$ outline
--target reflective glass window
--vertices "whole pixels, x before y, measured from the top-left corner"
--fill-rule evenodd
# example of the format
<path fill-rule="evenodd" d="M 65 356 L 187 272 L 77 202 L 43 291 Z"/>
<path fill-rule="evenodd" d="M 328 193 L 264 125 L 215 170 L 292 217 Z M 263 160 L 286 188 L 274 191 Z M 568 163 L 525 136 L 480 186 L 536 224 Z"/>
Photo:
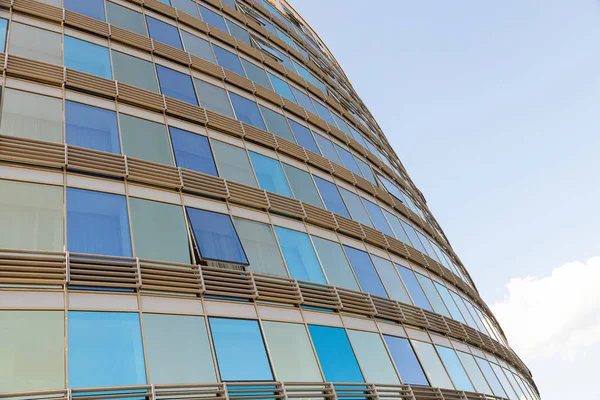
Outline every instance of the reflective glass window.
<path fill-rule="evenodd" d="M 219 46 L 213 44 L 213 48 L 218 64 L 224 68 L 245 77 L 245 73 L 242 67 L 239 57 L 235 54 Z"/>
<path fill-rule="evenodd" d="M 404 283 L 415 305 L 421 308 L 433 311 L 433 310 L 422 288 L 417 280 L 413 271 L 403 266 L 396 264 L 396 267 L 401 276 Z"/>
<path fill-rule="evenodd" d="M 194 79 L 201 106 L 209 110 L 226 116 L 230 118 L 234 118 L 233 112 L 225 89 L 216 86 L 198 79 Z"/>
<path fill-rule="evenodd" d="M 371 182 L 373 185 L 377 186 L 377 181 L 376 183 L 375 177 L 371 169 L 368 164 L 363 161 L 359 158 L 358 157 L 354 157 L 355 160 L 364 178 Z"/>
<path fill-rule="evenodd" d="M 348 330 L 348 335 L 352 344 L 352 347 L 357 358 L 366 381 L 372 383 L 399 384 L 399 380 L 381 337 L 378 333 L 367 332 L 354 330 Z"/>
<path fill-rule="evenodd" d="M 384 338 L 393 360 L 402 380 L 403 384 L 417 385 L 424 386 L 429 386 L 428 381 L 408 339 L 385 335 Z"/>
<path fill-rule="evenodd" d="M 281 253 L 277 244 L 271 225 L 245 219 L 234 217 L 235 226 L 250 264 L 248 270 L 259 273 L 288 277 Z"/>
<path fill-rule="evenodd" d="M 357 221 L 365 225 L 373 227 L 373 225 L 361 200 L 359 196 L 341 187 L 339 187 L 340 192 L 345 203 L 351 215 L 353 220 Z"/>
<path fill-rule="evenodd" d="M 143 14 L 117 4 L 107 1 L 106 4 L 106 9 L 108 22 L 112 25 L 125 29 L 143 36 L 148 36 L 146 29 L 146 26 Z M 79 0 L 72 0 L 77 1 Z"/>
<path fill-rule="evenodd" d="M 215 140 L 211 142 L 212 147 L 216 162 L 218 167 L 219 173 L 222 178 L 254 187 L 258 187 L 246 152 L 244 149 Z"/>
<path fill-rule="evenodd" d="M 458 356 L 468 375 L 469 376 L 474 387 L 477 392 L 493 395 L 491 389 L 478 366 L 473 356 L 469 354 L 459 351 L 457 351 Z"/>
<path fill-rule="evenodd" d="M 224 32 L 228 32 L 227 26 L 225 24 L 224 18 L 220 15 L 205 7 L 201 5 L 198 5 L 202 18 L 205 22 L 219 29 Z"/>
<path fill-rule="evenodd" d="M 203 259 L 220 261 L 247 265 L 248 261 L 232 221 L 229 215 L 187 207 L 186 210 L 198 248 L 200 255 Z"/>
<path fill-rule="evenodd" d="M 350 216 L 348 212 L 336 185 L 317 176 L 314 177 L 315 182 L 327 209 L 337 214 L 350 218 Z"/>
<path fill-rule="evenodd" d="M 171 0 L 171 5 L 176 8 L 190 15 L 200 19 L 200 14 L 197 7 L 197 3 L 193 0 Z"/>
<path fill-rule="evenodd" d="M 475 311 L 474 307 L 472 305 L 468 300 L 464 299 L 463 299 L 466 307 L 469 311 L 475 323 L 476 327 L 479 331 L 483 331 L 482 323 Z"/>
<path fill-rule="evenodd" d="M 356 276 L 363 291 L 379 296 L 387 298 L 388 296 L 384 288 L 368 253 L 348 246 L 343 246 Z"/>
<path fill-rule="evenodd" d="M 377 229 L 385 233 L 390 236 L 393 236 L 393 233 L 390 228 L 382 212 L 382 209 L 377 205 L 363 198 L 363 202 L 367 210 L 373 221 L 376 228 Z"/>
<path fill-rule="evenodd" d="M 102 255 L 131 257 L 132 253 L 126 197 L 114 194 L 71 188 L 67 188 L 66 195 L 67 243 L 67 250 L 71 252 Z"/>
<path fill-rule="evenodd" d="M 316 236 L 312 236 L 312 240 L 324 270 L 327 276 L 329 283 L 335 286 L 342 287 L 354 290 L 360 290 L 357 283 L 349 263 L 339 243 L 324 239 Z"/>
<path fill-rule="evenodd" d="M 190 76 L 163 66 L 161 65 L 156 65 L 159 83 L 162 94 L 197 106 L 198 104 L 191 78 Z"/>
<path fill-rule="evenodd" d="M 416 353 L 420 360 L 429 381 L 433 387 L 437 387 L 449 389 L 455 389 L 441 361 L 432 344 L 418 341 L 412 341 Z"/>
<path fill-rule="evenodd" d="M 117 120 L 117 114 L 113 111 L 104 109 L 67 100 L 65 103 L 66 123 L 66 144 L 87 148 L 95 150 L 120 154 L 120 149 L 119 134 Z"/>
<path fill-rule="evenodd" d="M 11 22 L 11 33 L 9 38 L 8 51 L 10 54 L 52 64 L 59 65 L 63 65 L 63 53 L 62 36 L 61 34 L 19 23 Z"/>
<path fill-rule="evenodd" d="M 312 81 L 312 78 L 309 71 L 304 68 L 303 66 L 298 63 L 294 61 L 293 60 L 293 64 L 297 72 L 301 77 L 310 82 Z"/>
<path fill-rule="evenodd" d="M 254 320 L 220 318 L 210 317 L 209 322 L 220 375 L 222 381 L 273 381 L 273 376 L 258 322 Z"/>
<path fill-rule="evenodd" d="M 405 231 L 409 237 L 414 248 L 420 251 L 424 254 L 428 254 L 427 253 L 425 249 L 418 238 L 415 230 L 412 226 L 408 224 L 403 221 L 401 221 L 403 227 Z"/>
<path fill-rule="evenodd" d="M 251 151 L 249 153 L 252 164 L 258 180 L 259 185 L 262 189 L 289 197 L 293 197 L 281 165 L 279 161 L 271 158 Z"/>
<path fill-rule="evenodd" d="M 387 221 L 389 224 L 396 238 L 406 244 L 410 245 L 410 241 L 403 228 L 398 217 L 397 217 L 386 210 L 382 209 Z"/>
<path fill-rule="evenodd" d="M 498 365 L 490 361 L 490 366 L 491 366 L 496 376 L 500 382 L 505 392 L 510 400 L 519 400 L 517 395 L 507 379 L 504 373 L 502 368 Z"/>
<path fill-rule="evenodd" d="M 291 91 L 290 87 L 286 82 L 272 74 L 268 73 L 269 77 L 274 88 L 275 92 L 293 102 L 296 103 L 296 100 L 293 95 Z"/>
<path fill-rule="evenodd" d="M 351 133 L 348 127 L 348 126 L 337 114 L 333 113 L 333 117 L 339 129 L 341 130 L 349 136 L 351 136 Z"/>
<path fill-rule="evenodd" d="M 332 382 L 364 382 L 364 379 L 349 341 L 346 333 L 343 328 L 339 328 L 315 325 L 309 325 L 309 331 L 322 369 L 325 377 L 325 381 Z"/>
<path fill-rule="evenodd" d="M 336 144 L 334 144 L 337 151 L 342 161 L 344 166 L 356 174 L 360 176 L 362 176 L 361 172 L 356 163 L 351 153 L 343 148 Z"/>
<path fill-rule="evenodd" d="M 173 164 L 169 140 L 166 128 L 164 125 L 123 114 L 119 114 L 123 153 L 128 156 L 169 165 Z"/>
<path fill-rule="evenodd" d="M 295 144 L 295 139 L 287 122 L 286 118 L 282 115 L 270 109 L 263 106 L 259 106 L 261 111 L 267 127 L 267 130 L 275 135 L 283 138 Z"/>
<path fill-rule="evenodd" d="M 443 363 L 457 390 L 463 390 L 473 392 L 474 390 L 470 380 L 456 353 L 453 349 L 437 345 L 435 346 L 443 362 Z"/>
<path fill-rule="evenodd" d="M 211 44 L 207 41 L 203 39 L 189 33 L 185 31 L 181 31 L 183 42 L 184 42 L 185 50 L 191 54 L 201 58 L 208 61 L 216 64 L 216 60 L 212 50 Z"/>
<path fill-rule="evenodd" d="M 264 69 L 242 58 L 241 59 L 242 63 L 248 78 L 249 79 L 271 90 L 273 89 Z"/>
<path fill-rule="evenodd" d="M 323 156 L 333 162 L 335 162 L 341 165 L 343 164 L 332 143 L 330 140 L 324 137 L 319 134 L 315 134 L 314 137 L 315 138 Z"/>
<path fill-rule="evenodd" d="M 232 22 L 228 20 L 225 20 L 230 33 L 233 36 L 237 39 L 240 40 L 250 46 L 251 46 L 250 35 L 249 35 L 247 30 Z"/>
<path fill-rule="evenodd" d="M 326 121 L 335 126 L 335 123 L 333 119 L 329 110 L 323 105 L 317 101 L 314 102 L 319 116 Z"/>
<path fill-rule="evenodd" d="M 488 361 L 479 357 L 475 357 L 476 361 L 484 375 L 493 392 L 494 395 L 507 398 L 507 395 L 502 386 L 500 382 L 493 371 Z"/>
<path fill-rule="evenodd" d="M 410 299 L 393 263 L 380 257 L 373 256 L 372 259 L 387 292 L 390 298 L 404 303 L 411 304 Z"/>
<path fill-rule="evenodd" d="M 188 243 L 187 228 L 185 222 L 182 206 L 135 198 L 130 198 L 131 223 L 134 241 L 135 255 L 140 258 L 188 264 L 190 263 L 190 249 Z"/>
<path fill-rule="evenodd" d="M 189 169 L 214 176 L 218 176 L 214 160 L 212 154 L 208 138 L 204 136 L 183 130 L 178 128 L 170 127 L 169 129 L 177 166 Z"/>
<path fill-rule="evenodd" d="M 168 45 L 178 49 L 183 50 L 182 46 L 181 41 L 177 27 L 171 25 L 146 15 L 146 20 L 150 37 L 154 40 Z"/>
<path fill-rule="evenodd" d="M 109 79 L 112 79 L 112 74 L 110 58 L 110 54 L 108 48 L 68 36 L 64 37 L 64 51 L 65 67 Z"/>
<path fill-rule="evenodd" d="M 451 316 L 446 307 L 442 299 L 436 289 L 431 279 L 419 273 L 415 273 L 417 278 L 435 312 L 443 315 L 451 319 Z"/>
<path fill-rule="evenodd" d="M 6 19 L 0 19 L 0 35 L 1 51 L 4 52 L 6 51 L 6 37 L 8 22 Z"/>
<path fill-rule="evenodd" d="M 291 277 L 300 280 L 326 284 L 326 281 L 308 235 L 305 233 L 292 230 L 277 226 L 275 226 L 275 231 L 291 276 Z"/>
<path fill-rule="evenodd" d="M 98 20 L 105 21 L 104 2 L 103 0 L 64 0 L 64 8 L 66 9 Z"/>
<path fill-rule="evenodd" d="M 158 93 L 158 86 L 153 63 L 116 51 L 112 51 L 114 74 L 115 80 L 137 87 Z"/>
<path fill-rule="evenodd" d="M 475 329 L 477 329 L 477 326 L 473 318 L 470 314 L 463 300 L 459 295 L 454 292 L 450 290 L 449 292 L 455 303 L 458 307 L 463 317 L 466 322 L 466 324 Z"/>
<path fill-rule="evenodd" d="M 304 93 L 292 86 L 290 86 L 290 90 L 291 89 L 294 96 L 297 101 L 297 104 L 304 108 L 310 112 L 317 114 L 316 110 L 308 95 Z"/>
<path fill-rule="evenodd" d="M 320 155 L 320 153 L 313 136 L 310 130 L 306 127 L 290 119 L 288 119 L 294 135 L 298 144 Z"/>
<path fill-rule="evenodd" d="M 295 198 L 309 204 L 324 208 L 323 204 L 320 198 L 314 183 L 310 174 L 304 171 L 290 165 L 284 163 L 283 166 L 284 170 L 289 182 Z"/>
<path fill-rule="evenodd" d="M 108 387 L 146 384 L 146 376 L 139 313 L 68 311 L 68 345 L 69 387 L 76 388 Z"/>
<path fill-rule="evenodd" d="M 452 298 L 448 289 L 444 286 L 437 282 L 434 282 L 434 284 L 445 304 L 453 319 L 466 324 L 466 322 L 463 318 L 457 306 Z"/>
<path fill-rule="evenodd" d="M 517 396 L 516 398 L 519 400 L 526 400 L 526 397 L 521 387 L 520 388 L 520 384 L 515 378 L 515 377 L 512 372 L 511 372 L 505 368 L 502 368 L 514 391 Z"/>
<path fill-rule="evenodd" d="M 238 95 L 230 91 L 230 98 L 233 105 L 234 110 L 238 120 L 266 131 L 266 127 L 260 113 L 256 103 L 244 97 Z"/>

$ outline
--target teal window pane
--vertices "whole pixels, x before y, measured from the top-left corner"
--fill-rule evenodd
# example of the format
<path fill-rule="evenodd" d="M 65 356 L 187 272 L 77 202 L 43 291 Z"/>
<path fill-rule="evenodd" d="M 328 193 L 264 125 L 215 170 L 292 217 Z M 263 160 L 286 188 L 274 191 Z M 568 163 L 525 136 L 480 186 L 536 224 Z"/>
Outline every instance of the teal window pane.
<path fill-rule="evenodd" d="M 266 127 L 264 123 L 256 103 L 250 100 L 236 94 L 230 91 L 230 98 L 233 105 L 234 110 L 238 120 L 263 130 L 266 130 Z"/>
<path fill-rule="evenodd" d="M 324 208 L 323 204 L 320 198 L 314 183 L 310 174 L 304 171 L 284 163 L 283 166 L 284 170 L 289 182 L 295 198 L 309 204 Z"/>
<path fill-rule="evenodd" d="M 363 199 L 366 208 L 371 218 L 374 223 L 376 229 L 390 236 L 393 236 L 393 233 L 390 228 L 382 212 L 382 209 L 377 205 L 365 199 Z"/>
<path fill-rule="evenodd" d="M 359 196 L 339 186 L 339 189 L 345 204 L 349 211 L 353 220 L 357 221 L 365 225 L 373 227 L 373 225 Z"/>
<path fill-rule="evenodd" d="M 263 106 L 260 106 L 260 109 L 264 118 L 267 128 L 267 130 L 275 135 L 285 139 L 295 144 L 295 139 L 286 120 L 284 116 L 267 108 Z"/>
<path fill-rule="evenodd" d="M 328 210 L 337 214 L 350 218 L 350 216 L 348 212 L 336 185 L 328 181 L 314 175 L 314 179 L 323 200 L 327 209 Z"/>
<path fill-rule="evenodd" d="M 108 48 L 80 40 L 69 36 L 64 36 L 64 62 L 66 67 L 83 72 L 102 77 L 108 79 L 112 79 L 112 74 L 110 58 L 110 54 Z"/>
<path fill-rule="evenodd" d="M 139 317 L 139 313 L 69 311 L 68 316 L 68 343 L 69 387 L 76 388 L 86 388 L 116 386 L 139 385 L 146 384 L 146 375 Z"/>
<path fill-rule="evenodd" d="M 194 79 L 201 106 L 209 110 L 226 116 L 230 118 L 234 118 L 233 112 L 225 89 L 216 86 L 205 82 L 198 79 Z"/>
<path fill-rule="evenodd" d="M 415 274 L 429 301 L 433 308 L 433 311 L 439 314 L 441 314 L 449 318 L 452 318 L 439 294 L 435 288 L 433 281 L 429 278 L 419 273 Z"/>
<path fill-rule="evenodd" d="M 296 100 L 293 95 L 291 91 L 290 87 L 286 82 L 270 73 L 268 73 L 269 77 L 274 88 L 275 92 L 293 102 L 296 103 Z"/>
<path fill-rule="evenodd" d="M 106 10 L 109 24 L 125 29 L 143 36 L 148 36 L 144 16 L 140 13 L 108 1 L 106 3 Z"/>
<path fill-rule="evenodd" d="M 193 0 L 171 0 L 171 5 L 179 10 L 199 19 L 200 19 L 200 14 L 196 4 L 198 4 Z"/>
<path fill-rule="evenodd" d="M 5 19 L 0 19 L 0 40 L 2 48 L 2 52 L 6 52 L 6 37 L 8 21 Z"/>
<path fill-rule="evenodd" d="M 452 298 L 448 289 L 444 286 L 437 282 L 434 282 L 434 284 L 437 289 L 453 319 L 454 319 L 466 325 L 466 321 L 463 318 L 457 306 Z"/>
<path fill-rule="evenodd" d="M 11 24 L 11 33 L 8 42 L 8 51 L 10 54 L 56 65 L 63 65 L 63 51 L 62 34 L 15 22 L 14 20 Z"/>
<path fill-rule="evenodd" d="M 364 382 L 364 379 L 349 341 L 346 333 L 344 329 L 317 325 L 309 325 L 309 331 L 322 369 L 325 377 L 325 381 L 332 382 L 343 382 L 347 383 L 356 382 Z"/>
<path fill-rule="evenodd" d="M 344 249 L 349 259 L 355 274 L 360 284 L 362 291 L 376 295 L 381 297 L 388 298 L 388 296 L 377 273 L 369 254 L 364 251 L 353 248 L 348 246 L 344 246 Z"/>
<path fill-rule="evenodd" d="M 491 389 L 472 355 L 459 351 L 457 351 L 458 356 L 467 373 L 471 380 L 476 392 L 485 393 L 490 395 L 494 395 Z"/>
<path fill-rule="evenodd" d="M 222 381 L 273 381 L 273 376 L 258 322 L 254 320 L 219 318 L 210 317 L 209 322 L 220 375 Z"/>
<path fill-rule="evenodd" d="M 413 301 L 416 306 L 427 310 L 432 312 L 433 310 L 426 296 L 413 271 L 403 266 L 396 264 L 396 267 Z"/>
<path fill-rule="evenodd" d="M 339 243 L 324 239 L 316 236 L 312 236 L 312 240 L 317 253 L 328 279 L 329 283 L 335 286 L 346 288 L 353 290 L 360 290 L 357 283 L 352 270 Z"/>
<path fill-rule="evenodd" d="M 392 299 L 405 303 L 411 304 L 410 299 L 402 282 L 392 262 L 373 255 L 372 259 L 387 292 Z"/>
<path fill-rule="evenodd" d="M 319 134 L 315 134 L 314 137 L 315 138 L 323 156 L 331 161 L 341 165 L 343 164 L 332 143 L 329 139 L 327 139 Z"/>
<path fill-rule="evenodd" d="M 317 114 L 317 112 L 312 102 L 309 97 L 309 96 L 292 86 L 290 87 L 291 89 L 293 94 L 297 101 L 297 104 L 304 108 L 310 112 Z"/>
<path fill-rule="evenodd" d="M 251 165 L 246 152 L 244 149 L 218 141 L 214 140 L 211 143 L 216 162 L 219 170 L 219 174 L 222 178 L 254 187 L 258 187 L 255 179 Z"/>
<path fill-rule="evenodd" d="M 234 217 L 234 223 L 249 262 L 248 270 L 259 273 L 288 277 L 281 253 L 277 244 L 271 225 L 245 219 Z"/>
<path fill-rule="evenodd" d="M 300 280 L 326 284 L 326 280 L 320 267 L 317 257 L 310 240 L 307 234 L 300 232 L 276 226 L 275 231 L 287 265 L 290 272 L 291 277 Z"/>
<path fill-rule="evenodd" d="M 389 356 L 383 343 L 381 336 L 377 333 L 352 330 L 348 330 L 348 335 L 366 381 L 371 383 L 394 384 L 400 383 Z"/>
<path fill-rule="evenodd" d="M 204 318 L 195 316 L 156 314 L 145 314 L 143 316 L 144 337 L 147 356 L 150 382 L 154 384 L 178 384 L 201 383 L 212 383 L 217 381 L 208 335 Z"/>
<path fill-rule="evenodd" d="M 437 345 L 435 346 L 441 358 L 457 390 L 463 390 L 473 392 L 474 389 L 456 353 L 453 349 Z"/>
<path fill-rule="evenodd" d="M 158 93 L 158 86 L 156 78 L 156 75 L 153 63 L 122 53 L 116 51 L 112 51 L 113 65 L 115 80 L 140 88 Z"/>
<path fill-rule="evenodd" d="M 247 30 L 228 20 L 226 20 L 227 28 L 228 26 L 230 34 L 233 36 L 237 39 L 240 40 L 250 46 L 251 46 L 250 35 L 249 35 Z"/>
<path fill-rule="evenodd" d="M 271 90 L 272 90 L 271 84 L 263 68 L 259 67 L 252 63 L 242 58 L 241 60 L 246 73 L 248 78 L 249 79 Z"/>
<path fill-rule="evenodd" d="M 134 198 L 130 198 L 130 209 L 134 243 L 135 255 L 141 258 L 187 264 L 190 264 L 190 251 L 184 215 L 181 206 Z"/>
<path fill-rule="evenodd" d="M 432 344 L 418 341 L 412 341 L 416 353 L 419 358 L 430 383 L 433 387 L 437 387 L 449 389 L 455 389 L 449 377 Z"/>
<path fill-rule="evenodd" d="M 429 386 L 428 381 L 408 339 L 397 337 L 384 335 L 384 338 L 393 360 L 404 384 L 424 386 Z"/>
<path fill-rule="evenodd" d="M 354 158 L 350 152 L 335 144 L 335 147 L 342 161 L 344 166 L 351 171 L 360 176 L 362 176 L 361 172 L 356 163 Z"/>
<path fill-rule="evenodd" d="M 213 53 L 212 48 L 209 42 L 203 39 L 189 33 L 185 31 L 181 31 L 182 36 L 185 48 L 185 50 L 191 54 L 201 58 L 208 61 L 216 64 L 216 60 Z"/>
<path fill-rule="evenodd" d="M 168 135 L 164 125 L 123 114 L 119 114 L 122 141 L 124 154 L 128 156 L 150 161 L 169 165 L 173 165 L 172 157 Z"/>
<path fill-rule="evenodd" d="M 293 197 L 280 163 L 279 161 L 254 152 L 249 152 L 250 158 L 260 186 L 262 189 L 289 197 Z"/>
<path fill-rule="evenodd" d="M 488 361 L 479 357 L 475 357 L 476 361 L 484 375 L 493 392 L 494 395 L 507 398 L 507 395 L 502 386 L 500 382 L 493 371 Z"/>

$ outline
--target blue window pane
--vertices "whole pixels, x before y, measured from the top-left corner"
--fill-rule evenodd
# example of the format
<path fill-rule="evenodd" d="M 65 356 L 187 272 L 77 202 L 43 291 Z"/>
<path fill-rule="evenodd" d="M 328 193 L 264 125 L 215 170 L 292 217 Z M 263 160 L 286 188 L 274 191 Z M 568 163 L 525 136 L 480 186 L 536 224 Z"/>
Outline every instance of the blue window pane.
<path fill-rule="evenodd" d="M 379 180 L 390 194 L 394 196 L 399 200 L 403 202 L 403 197 L 398 187 L 386 178 L 380 175 L 377 175 Z"/>
<path fill-rule="evenodd" d="M 105 387 L 114 386 L 139 385 L 146 384 L 146 375 L 139 317 L 139 313 L 69 311 L 68 316 L 68 342 L 69 386 L 75 388 Z"/>
<path fill-rule="evenodd" d="M 476 361 L 484 375 L 494 393 L 494 395 L 507 398 L 507 396 L 500 382 L 494 373 L 488 361 L 479 357 L 475 357 Z"/>
<path fill-rule="evenodd" d="M 189 219 L 199 252 L 203 259 L 214 260 L 234 263 L 248 265 L 248 261 L 232 221 L 229 215 L 191 208 L 186 208 Z"/>
<path fill-rule="evenodd" d="M 435 345 L 436 348 L 444 365 L 450 376 L 457 390 L 463 390 L 473 392 L 475 391 L 468 377 L 466 372 L 454 350 L 443 346 Z"/>
<path fill-rule="evenodd" d="M 320 155 L 319 149 L 311 132 L 308 128 L 290 119 L 288 119 L 294 135 L 299 145 L 308 149 Z"/>
<path fill-rule="evenodd" d="M 335 114 L 333 114 L 333 117 L 339 129 L 341 130 L 349 136 L 351 136 L 351 133 L 349 129 L 347 124 L 341 118 Z"/>
<path fill-rule="evenodd" d="M 236 9 L 236 1 L 234 0 L 221 0 L 221 1 L 224 5 L 228 5 L 230 7 L 234 9 Z"/>
<path fill-rule="evenodd" d="M 108 48 L 70 37 L 65 35 L 64 46 L 64 58 L 66 67 L 83 72 L 109 79 L 112 79 L 112 72 L 110 60 L 110 56 Z"/>
<path fill-rule="evenodd" d="M 230 98 L 234 108 L 234 110 L 238 120 L 266 131 L 266 127 L 263 120 L 256 103 L 250 100 L 236 94 L 230 91 Z"/>
<path fill-rule="evenodd" d="M 209 323 L 220 375 L 222 381 L 269 381 L 273 380 L 272 372 L 258 322 L 254 320 L 220 318 L 210 317 Z"/>
<path fill-rule="evenodd" d="M 169 127 L 170 133 L 177 166 L 189 169 L 214 176 L 218 176 L 215 164 L 211 150 L 208 138 L 197 134 L 172 127 Z"/>
<path fill-rule="evenodd" d="M 66 112 L 66 144 L 112 153 L 120 154 L 119 134 L 116 113 L 113 111 L 99 108 L 70 101 L 66 101 L 65 114 Z"/>
<path fill-rule="evenodd" d="M 405 231 L 408 235 L 412 243 L 412 247 L 420 251 L 424 254 L 428 254 L 427 253 L 424 247 L 418 238 L 415 230 L 412 226 L 408 224 L 403 221 L 401 221 L 403 227 Z"/>
<path fill-rule="evenodd" d="M 452 291 L 450 291 L 450 294 L 453 299 L 455 303 L 458 307 L 462 315 L 466 322 L 466 324 L 475 329 L 477 329 L 477 326 L 474 320 L 466 306 L 464 301 L 463 300 L 459 295 Z"/>
<path fill-rule="evenodd" d="M 259 67 L 252 63 L 244 59 L 241 59 L 244 68 L 247 75 L 247 78 L 271 90 L 272 90 L 272 86 L 268 78 L 266 73 L 263 68 Z"/>
<path fill-rule="evenodd" d="M 254 152 L 249 152 L 251 161 L 258 179 L 259 185 L 262 189 L 289 197 L 293 197 L 281 165 L 279 161 L 259 154 Z"/>
<path fill-rule="evenodd" d="M 462 316 L 457 306 L 452 298 L 448 289 L 444 286 L 439 283 L 434 281 L 434 285 L 440 294 L 453 319 L 466 324 L 466 322 Z"/>
<path fill-rule="evenodd" d="M 412 385 L 429 386 L 429 383 L 425 375 L 410 343 L 407 339 L 393 336 L 384 335 L 384 338 L 403 383 Z"/>
<path fill-rule="evenodd" d="M 126 200 L 124 196 L 72 188 L 67 188 L 67 249 L 71 252 L 116 256 L 126 256 L 131 257 L 132 253 Z"/>
<path fill-rule="evenodd" d="M 317 258 L 313 247 L 307 234 L 300 232 L 276 226 L 275 231 L 291 276 L 293 278 L 301 280 L 326 284 L 326 281 Z"/>
<path fill-rule="evenodd" d="M 328 109 L 320 103 L 316 101 L 315 100 L 315 105 L 317 109 L 319 116 L 326 121 L 335 126 L 335 123 Z"/>
<path fill-rule="evenodd" d="M 322 369 L 325 376 L 325 380 L 329 382 L 365 382 L 346 333 L 343 328 L 338 328 L 314 325 L 309 325 L 309 331 Z"/>
<path fill-rule="evenodd" d="M 296 98 L 297 104 L 309 111 L 315 114 L 317 113 L 315 108 L 308 95 L 305 94 L 299 90 L 293 87 L 290 87 L 295 98 Z"/>
<path fill-rule="evenodd" d="M 387 298 L 388 296 L 375 269 L 375 268 L 369 255 L 365 252 L 348 246 L 343 246 L 353 269 L 359 281 L 362 291 L 366 292 Z"/>
<path fill-rule="evenodd" d="M 250 36 L 247 30 L 228 20 L 226 20 L 227 28 L 228 26 L 230 34 L 233 36 L 237 39 L 242 41 L 247 44 L 247 45 L 252 46 L 252 44 L 250 40 Z"/>
<path fill-rule="evenodd" d="M 2 52 L 5 52 L 6 48 L 6 37 L 8 21 L 5 19 L 0 19 L 0 40 Z"/>
<path fill-rule="evenodd" d="M 336 185 L 319 177 L 314 176 L 315 182 L 323 200 L 327 209 L 332 212 L 350 218 L 350 216 Z"/>
<path fill-rule="evenodd" d="M 202 18 L 205 22 L 219 29 L 224 32 L 228 33 L 228 29 L 222 16 L 216 13 L 201 5 L 198 5 L 199 7 Z"/>
<path fill-rule="evenodd" d="M 182 31 L 182 36 L 185 47 L 185 50 L 191 54 L 199 57 L 213 63 L 217 63 L 216 62 L 212 49 L 211 44 L 207 41 L 203 39 L 189 33 L 185 31 Z"/>
<path fill-rule="evenodd" d="M 177 8 L 180 11 L 182 11 L 188 14 L 200 19 L 200 16 L 195 0 L 173 0 L 172 2 L 172 6 Z M 167 5 L 168 4 L 168 0 L 163 1 L 167 1 Z"/>
<path fill-rule="evenodd" d="M 343 148 L 336 144 L 334 144 L 336 149 L 342 160 L 345 167 L 353 172 L 359 176 L 362 176 L 361 172 L 353 157 L 351 153 Z"/>
<path fill-rule="evenodd" d="M 181 41 L 177 27 L 168 24 L 146 15 L 146 19 L 150 36 L 154 40 L 161 42 L 178 49 L 183 50 L 182 46 Z"/>
<path fill-rule="evenodd" d="M 309 71 L 299 64 L 294 61 L 293 60 L 293 64 L 295 67 L 297 72 L 301 77 L 310 82 L 311 82 L 311 78 L 312 79 Z"/>
<path fill-rule="evenodd" d="M 73 11 L 77 13 L 85 15 L 98 20 L 105 21 L 104 0 L 64 0 L 64 8 L 68 10 Z"/>
<path fill-rule="evenodd" d="M 296 103 L 296 100 L 293 95 L 289 85 L 284 81 L 270 73 L 267 73 L 270 79 L 274 88 L 275 92 L 293 102 Z"/>
<path fill-rule="evenodd" d="M 330 140 L 316 133 L 314 136 L 320 149 L 323 156 L 333 162 L 335 162 L 341 165 L 343 164 L 332 143 Z"/>
<path fill-rule="evenodd" d="M 195 93 L 191 78 L 190 76 L 174 70 L 165 67 L 160 65 L 156 65 L 157 72 L 159 80 L 160 87 L 162 94 L 194 105 L 198 105 L 197 99 Z"/>
<path fill-rule="evenodd" d="M 365 199 L 364 202 L 366 208 L 371 218 L 375 225 L 376 229 L 385 233 L 390 236 L 393 236 L 393 233 L 386 220 L 384 216 L 380 207 L 373 203 Z"/>
<path fill-rule="evenodd" d="M 355 160 L 365 179 L 366 179 L 374 185 L 377 186 L 377 181 L 376 183 L 375 177 L 369 165 L 357 157 L 354 157 Z"/>
<path fill-rule="evenodd" d="M 235 54 L 231 52 L 213 44 L 213 48 L 218 64 L 224 68 L 245 77 L 245 73 L 242 67 L 239 57 Z"/>
<path fill-rule="evenodd" d="M 273 134 L 289 141 L 293 143 L 295 142 L 295 138 L 291 131 L 286 119 L 284 116 L 266 107 L 260 105 L 260 110 L 262 114 L 267 127 L 268 131 Z"/>
<path fill-rule="evenodd" d="M 401 276 L 404 283 L 415 305 L 421 308 L 433 311 L 433 310 L 428 300 L 413 271 L 405 267 L 396 264 L 396 267 Z"/>

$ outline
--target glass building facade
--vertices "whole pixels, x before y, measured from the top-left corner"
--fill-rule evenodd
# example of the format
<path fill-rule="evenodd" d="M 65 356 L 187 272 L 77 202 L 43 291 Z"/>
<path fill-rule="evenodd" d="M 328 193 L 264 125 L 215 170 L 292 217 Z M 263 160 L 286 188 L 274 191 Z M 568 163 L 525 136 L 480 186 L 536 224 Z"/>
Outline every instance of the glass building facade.
<path fill-rule="evenodd" d="M 295 398 L 486 399 L 539 400 L 539 395 L 529 369 L 511 349 L 504 333 L 389 143 L 326 46 L 287 2 L 280 0 L 0 0 L 0 53 L 3 58 L 0 113 L 0 394 L 5 398 L 193 399 L 238 397 L 252 399 Z"/>

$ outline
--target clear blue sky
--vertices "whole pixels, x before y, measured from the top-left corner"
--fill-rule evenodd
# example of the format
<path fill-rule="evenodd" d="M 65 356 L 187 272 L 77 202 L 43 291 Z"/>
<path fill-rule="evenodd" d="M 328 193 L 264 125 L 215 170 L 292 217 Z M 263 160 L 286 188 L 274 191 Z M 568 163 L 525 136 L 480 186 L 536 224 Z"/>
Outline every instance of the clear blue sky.
<path fill-rule="evenodd" d="M 291 0 L 292 4 L 318 33 L 336 57 L 360 96 L 376 118 L 458 253 L 488 304 L 502 302 L 508 294 L 506 284 L 513 278 L 550 276 L 553 269 L 571 261 L 583 261 L 600 254 L 600 66 L 600 0 L 411 1 L 397 0 L 370 2 L 351 0 Z M 553 399 L 551 391 L 547 390 L 543 399 Z"/>

